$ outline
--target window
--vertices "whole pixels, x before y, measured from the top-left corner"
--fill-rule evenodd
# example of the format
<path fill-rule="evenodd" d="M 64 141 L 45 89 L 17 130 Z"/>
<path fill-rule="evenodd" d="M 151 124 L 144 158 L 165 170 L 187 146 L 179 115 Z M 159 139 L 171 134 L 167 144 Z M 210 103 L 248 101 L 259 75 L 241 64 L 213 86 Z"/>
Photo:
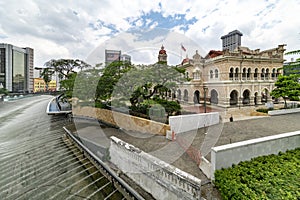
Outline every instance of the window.
<path fill-rule="evenodd" d="M 237 67 L 235 70 L 235 80 L 238 80 L 239 73 L 239 69 Z"/>
<path fill-rule="evenodd" d="M 271 77 L 272 75 L 272 79 L 275 79 L 276 75 L 276 70 L 277 69 L 273 68 L 272 73 Z"/>
<path fill-rule="evenodd" d="M 213 78 L 213 70 L 210 70 L 210 78 Z"/>
<path fill-rule="evenodd" d="M 261 73 L 261 79 L 264 80 L 265 74 L 265 70 L 266 69 L 262 68 Z"/>
<path fill-rule="evenodd" d="M 251 68 L 248 68 L 247 73 L 247 78 L 249 81 L 251 74 Z"/>
<path fill-rule="evenodd" d="M 246 68 L 243 68 L 243 70 L 242 77 L 244 81 L 246 77 Z"/>
<path fill-rule="evenodd" d="M 199 71 L 197 71 L 193 73 L 193 79 L 198 80 L 200 79 L 200 75 Z"/>
<path fill-rule="evenodd" d="M 233 80 L 234 69 L 232 68 L 230 68 L 229 77 L 230 80 Z"/>
<path fill-rule="evenodd" d="M 215 78 L 218 78 L 218 69 L 215 69 Z"/>
<path fill-rule="evenodd" d="M 254 74 L 254 79 L 257 80 L 258 74 L 258 68 L 256 68 Z"/>
<path fill-rule="evenodd" d="M 267 81 L 269 78 L 269 69 L 267 67 L 266 72 L 266 74 L 265 74 Z"/>
<path fill-rule="evenodd" d="M 189 74 L 190 73 L 186 72 L 186 78 L 189 78 Z"/>

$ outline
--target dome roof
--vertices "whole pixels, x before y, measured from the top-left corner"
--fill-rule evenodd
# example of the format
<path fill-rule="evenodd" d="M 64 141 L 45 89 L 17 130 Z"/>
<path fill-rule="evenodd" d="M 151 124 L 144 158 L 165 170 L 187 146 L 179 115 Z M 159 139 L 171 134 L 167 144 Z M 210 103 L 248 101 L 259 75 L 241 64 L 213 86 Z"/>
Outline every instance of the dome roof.
<path fill-rule="evenodd" d="M 159 54 L 166 54 L 166 50 L 164 50 L 164 46 L 162 46 L 160 52 L 159 50 Z"/>
<path fill-rule="evenodd" d="M 183 59 L 181 64 L 184 65 L 186 63 L 190 63 L 191 59 L 188 58 L 188 55 L 185 56 L 187 57 Z"/>
<path fill-rule="evenodd" d="M 189 58 L 185 58 L 184 60 L 183 58 L 182 64 L 187 63 L 189 62 Z"/>

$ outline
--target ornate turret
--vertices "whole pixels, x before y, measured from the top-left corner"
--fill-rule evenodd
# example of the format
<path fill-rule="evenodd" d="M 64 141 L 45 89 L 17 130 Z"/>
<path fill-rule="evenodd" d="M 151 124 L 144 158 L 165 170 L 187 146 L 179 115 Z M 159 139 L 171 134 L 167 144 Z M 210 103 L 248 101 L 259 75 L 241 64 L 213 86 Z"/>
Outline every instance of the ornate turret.
<path fill-rule="evenodd" d="M 167 54 L 165 49 L 164 51 L 164 47 L 162 44 L 161 49 L 159 52 L 158 59 L 158 63 L 167 64 Z"/>

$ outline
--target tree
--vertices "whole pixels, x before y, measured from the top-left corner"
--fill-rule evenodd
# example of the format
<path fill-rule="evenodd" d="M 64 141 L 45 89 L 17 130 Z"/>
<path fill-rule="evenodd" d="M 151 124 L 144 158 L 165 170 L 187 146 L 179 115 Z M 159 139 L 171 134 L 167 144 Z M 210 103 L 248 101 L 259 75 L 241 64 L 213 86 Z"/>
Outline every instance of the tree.
<path fill-rule="evenodd" d="M 277 80 L 275 84 L 276 88 L 270 93 L 270 95 L 276 98 L 282 97 L 284 100 L 284 107 L 287 108 L 286 99 L 289 98 L 295 99 L 299 99 L 300 93 L 300 85 L 299 80 L 300 76 L 297 74 L 292 74 L 288 76 L 286 76 L 280 75 Z"/>
<path fill-rule="evenodd" d="M 0 88 L 0 97 L 2 93 L 4 95 L 10 94 L 9 93 L 9 91 L 8 90 L 4 88 Z"/>
<path fill-rule="evenodd" d="M 41 74 L 41 79 L 42 77 L 46 85 L 46 91 L 48 91 L 50 80 L 51 82 L 51 76 L 53 75 L 54 71 L 52 69 L 48 68 L 44 68 Z"/>
<path fill-rule="evenodd" d="M 59 59 L 57 60 L 53 59 L 43 64 L 48 68 L 50 68 L 59 73 L 59 74 L 63 76 L 63 79 L 68 78 L 69 74 L 76 72 L 76 68 L 78 70 L 81 70 L 90 67 L 90 65 L 81 60 L 77 59 L 76 60 L 70 59 Z"/>
<path fill-rule="evenodd" d="M 115 86 L 122 77 L 123 75 L 135 67 L 131 65 L 131 64 L 127 62 L 117 61 L 113 62 L 104 68 L 101 72 L 102 74 L 99 80 L 96 91 L 96 101 L 100 100 L 103 101 L 107 101 L 111 100 L 111 97 Z"/>
<path fill-rule="evenodd" d="M 75 72 L 68 74 L 68 78 L 60 81 L 61 87 L 62 88 L 66 91 L 65 92 L 66 97 L 71 98 L 73 95 L 73 91 L 74 85 L 77 75 L 77 73 Z"/>
<path fill-rule="evenodd" d="M 156 64 L 146 66 L 148 65 L 139 66 L 136 70 L 132 70 L 125 75 L 119 82 L 117 86 L 114 90 L 114 97 L 117 98 L 129 99 L 131 104 L 133 107 L 144 100 L 148 100 L 153 97 L 157 96 L 162 99 L 166 99 L 170 91 L 175 91 L 178 82 L 187 81 L 183 77 L 184 73 L 183 69 L 162 64 Z"/>
<path fill-rule="evenodd" d="M 284 73 L 285 75 L 294 74 L 300 74 L 300 58 L 298 58 L 294 61 L 285 63 L 283 69 L 284 69 Z M 300 54 L 300 50 L 294 50 L 296 51 L 292 51 L 285 53 L 285 55 L 289 55 Z"/>
<path fill-rule="evenodd" d="M 101 70 L 94 67 L 94 68 L 86 70 L 81 71 L 77 73 L 77 76 L 74 85 L 73 92 L 73 96 L 78 98 L 82 100 L 95 100 L 96 96 L 96 90 L 99 79 L 100 78 Z"/>
<path fill-rule="evenodd" d="M 173 96 L 170 96 L 172 92 L 176 91 L 177 85 L 178 82 L 187 81 L 184 77 L 184 69 L 171 66 L 164 64 L 157 63 L 153 65 L 145 65 L 139 66 L 125 74 L 118 82 L 113 91 L 112 98 L 113 99 L 112 106 L 116 107 L 119 105 L 126 105 L 126 102 L 130 102 L 131 106 L 130 107 L 131 111 L 137 114 L 141 113 L 149 116 L 153 114 L 149 113 L 150 110 L 156 113 L 165 113 L 169 116 L 176 113 L 180 111 L 181 108 L 178 102 L 169 100 Z"/>

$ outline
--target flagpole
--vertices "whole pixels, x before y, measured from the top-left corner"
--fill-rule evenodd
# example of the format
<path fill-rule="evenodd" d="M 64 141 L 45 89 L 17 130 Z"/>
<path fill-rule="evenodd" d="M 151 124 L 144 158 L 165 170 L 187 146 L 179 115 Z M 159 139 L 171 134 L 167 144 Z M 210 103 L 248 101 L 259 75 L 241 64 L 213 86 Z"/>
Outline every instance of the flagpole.
<path fill-rule="evenodd" d="M 180 46 L 180 63 L 182 60 L 182 48 Z"/>

